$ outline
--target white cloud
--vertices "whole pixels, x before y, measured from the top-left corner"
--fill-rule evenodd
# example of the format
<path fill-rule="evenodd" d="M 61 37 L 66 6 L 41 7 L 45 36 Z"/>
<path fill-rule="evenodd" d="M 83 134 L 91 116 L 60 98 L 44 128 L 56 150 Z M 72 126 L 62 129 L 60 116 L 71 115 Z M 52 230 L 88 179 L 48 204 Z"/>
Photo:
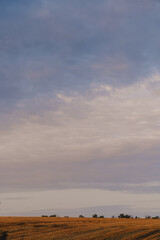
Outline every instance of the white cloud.
<path fill-rule="evenodd" d="M 66 163 L 82 165 L 86 163 L 92 164 L 99 163 L 103 160 L 102 168 L 99 172 L 105 168 L 109 170 L 108 179 L 110 182 L 114 181 L 114 175 L 119 174 L 118 172 L 122 170 L 122 176 L 117 175 L 124 181 L 123 177 L 124 171 L 128 172 L 127 176 L 130 178 L 129 173 L 133 167 L 136 175 L 136 168 L 142 170 L 144 166 L 148 166 L 153 163 L 156 169 L 158 162 L 155 156 L 159 156 L 160 130 L 160 126 L 159 122 L 160 116 L 159 108 L 160 104 L 160 98 L 155 92 L 160 79 L 158 75 L 151 78 L 127 87 L 119 88 L 114 88 L 107 85 L 100 86 L 96 88 L 92 88 L 83 95 L 78 93 L 70 96 L 60 93 L 56 97 L 62 101 L 58 102 L 57 99 L 44 99 L 45 105 L 50 104 L 50 110 L 42 109 L 36 114 L 25 115 L 18 111 L 12 115 L 13 120 L 17 118 L 17 123 L 10 126 L 7 131 L 1 130 L 0 147 L 0 159 L 3 164 L 7 166 L 14 164 L 29 164 L 32 169 L 32 163 L 38 163 L 44 165 L 47 171 L 50 171 L 51 164 L 62 164 L 62 168 Z M 55 181 L 56 185 L 56 176 L 60 174 L 53 169 Z M 54 101 L 58 103 L 57 108 L 51 108 Z M 64 183 L 67 175 L 66 171 L 61 179 Z M 71 176 L 70 183 L 75 180 Z M 148 181 L 156 181 L 156 179 L 148 179 Z M 152 162 L 148 157 L 153 157 Z M 139 177 L 139 181 L 145 181 Z M 23 109 L 26 109 L 23 102 Z M 154 170 L 151 178 L 154 177 Z M 102 178 L 99 174 L 98 179 Z M 87 173 L 87 165 L 86 167 L 86 175 Z M 58 181 L 60 181 L 59 177 L 57 177 Z"/>

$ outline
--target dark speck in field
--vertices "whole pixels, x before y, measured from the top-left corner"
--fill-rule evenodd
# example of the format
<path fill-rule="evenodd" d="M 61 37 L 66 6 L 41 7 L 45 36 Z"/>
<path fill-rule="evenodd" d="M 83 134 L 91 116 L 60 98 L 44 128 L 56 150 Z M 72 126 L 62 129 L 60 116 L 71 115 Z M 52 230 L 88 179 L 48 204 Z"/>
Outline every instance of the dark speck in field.
<path fill-rule="evenodd" d="M 0 237 L 0 240 L 7 240 L 8 235 L 6 231 L 4 231 Z"/>
<path fill-rule="evenodd" d="M 46 227 L 46 225 L 34 225 L 34 227 Z"/>
<path fill-rule="evenodd" d="M 55 224 L 53 225 L 52 226 L 52 227 L 59 228 L 64 228 L 62 229 L 66 228 L 64 229 L 68 228 L 72 228 L 66 224 Z"/>
<path fill-rule="evenodd" d="M 17 223 L 17 225 L 22 226 L 26 225 L 24 224 L 26 223 Z"/>

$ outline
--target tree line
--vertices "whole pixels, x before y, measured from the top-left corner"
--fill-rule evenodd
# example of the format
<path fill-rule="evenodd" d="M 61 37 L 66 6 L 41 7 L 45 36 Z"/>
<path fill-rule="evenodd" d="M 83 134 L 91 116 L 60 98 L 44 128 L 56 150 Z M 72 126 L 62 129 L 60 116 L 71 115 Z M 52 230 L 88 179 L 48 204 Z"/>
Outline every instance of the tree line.
<path fill-rule="evenodd" d="M 122 213 L 117 216 L 119 217 L 113 216 L 110 218 L 124 218 L 131 219 L 136 218 L 134 219 L 138 219 L 141 217 L 136 216 L 134 217 L 131 215 L 126 214 Z M 148 219 L 160 219 L 160 218 L 159 216 L 155 216 L 153 217 L 149 215 L 146 215 L 145 218 Z M 54 214 L 50 215 L 41 215 L 41 217 L 58 217 L 58 215 Z M 98 216 L 97 214 L 93 214 L 92 217 L 93 218 L 104 218 L 104 216 L 102 215 Z M 85 218 L 85 216 L 81 215 L 79 215 L 79 218 Z M 68 216 L 63 216 L 66 217 L 70 217 Z"/>

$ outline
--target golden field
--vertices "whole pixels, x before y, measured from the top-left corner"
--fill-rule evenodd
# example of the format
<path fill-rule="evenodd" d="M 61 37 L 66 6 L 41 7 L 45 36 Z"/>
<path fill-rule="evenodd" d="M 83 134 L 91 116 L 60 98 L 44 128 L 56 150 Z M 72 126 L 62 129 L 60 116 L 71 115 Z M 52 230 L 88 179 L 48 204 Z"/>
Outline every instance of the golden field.
<path fill-rule="evenodd" d="M 61 240 L 73 240 L 71 239 L 78 240 L 112 240 L 117 240 L 121 239 L 125 240 L 156 239 L 160 239 L 160 219 L 133 219 L 101 218 L 80 218 L 50 217 L 0 217 L 0 239 L 23 240 L 23 239 L 30 240 Z M 6 233 L 7 237 L 5 238 Z"/>

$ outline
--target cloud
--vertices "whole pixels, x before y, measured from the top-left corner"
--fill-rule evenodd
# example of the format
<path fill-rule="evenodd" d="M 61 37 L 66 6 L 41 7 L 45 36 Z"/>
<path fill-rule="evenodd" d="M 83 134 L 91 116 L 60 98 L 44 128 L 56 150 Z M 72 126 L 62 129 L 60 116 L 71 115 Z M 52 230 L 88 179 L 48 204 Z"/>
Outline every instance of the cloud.
<path fill-rule="evenodd" d="M 0 12 L 0 69 L 1 99 L 4 103 L 2 109 L 14 107 L 20 100 L 33 98 L 42 94 L 50 94 L 54 91 L 83 91 L 92 84 L 106 84 L 114 86 L 124 86 L 132 84 L 149 75 L 159 68 L 160 57 L 159 52 L 159 11 L 160 5 L 158 1 L 138 1 L 130 2 L 122 0 L 118 3 L 110 0 L 92 1 L 77 1 L 73 0 L 65 1 L 28 1 L 25 4 L 18 0 L 13 3 L 4 1 L 3 0 Z"/>
<path fill-rule="evenodd" d="M 160 85 L 160 76 L 158 74 L 129 86 L 119 87 L 115 87 L 107 85 L 93 85 L 84 93 L 78 92 L 68 95 L 64 91 L 60 91 L 57 96 L 49 97 L 44 96 L 30 100 L 22 101 L 20 106 L 10 114 L 11 121 L 0 127 L 0 159 L 1 163 L 0 174 L 0 181 L 4 183 L 0 190 L 7 191 L 19 189 L 50 189 L 80 187 L 93 187 L 113 189 L 143 190 L 154 187 L 153 182 L 157 182 L 159 178 L 159 146 L 160 142 L 159 125 L 159 112 L 160 98 L 156 90 Z M 36 113 L 29 110 L 31 105 L 39 109 Z"/>

